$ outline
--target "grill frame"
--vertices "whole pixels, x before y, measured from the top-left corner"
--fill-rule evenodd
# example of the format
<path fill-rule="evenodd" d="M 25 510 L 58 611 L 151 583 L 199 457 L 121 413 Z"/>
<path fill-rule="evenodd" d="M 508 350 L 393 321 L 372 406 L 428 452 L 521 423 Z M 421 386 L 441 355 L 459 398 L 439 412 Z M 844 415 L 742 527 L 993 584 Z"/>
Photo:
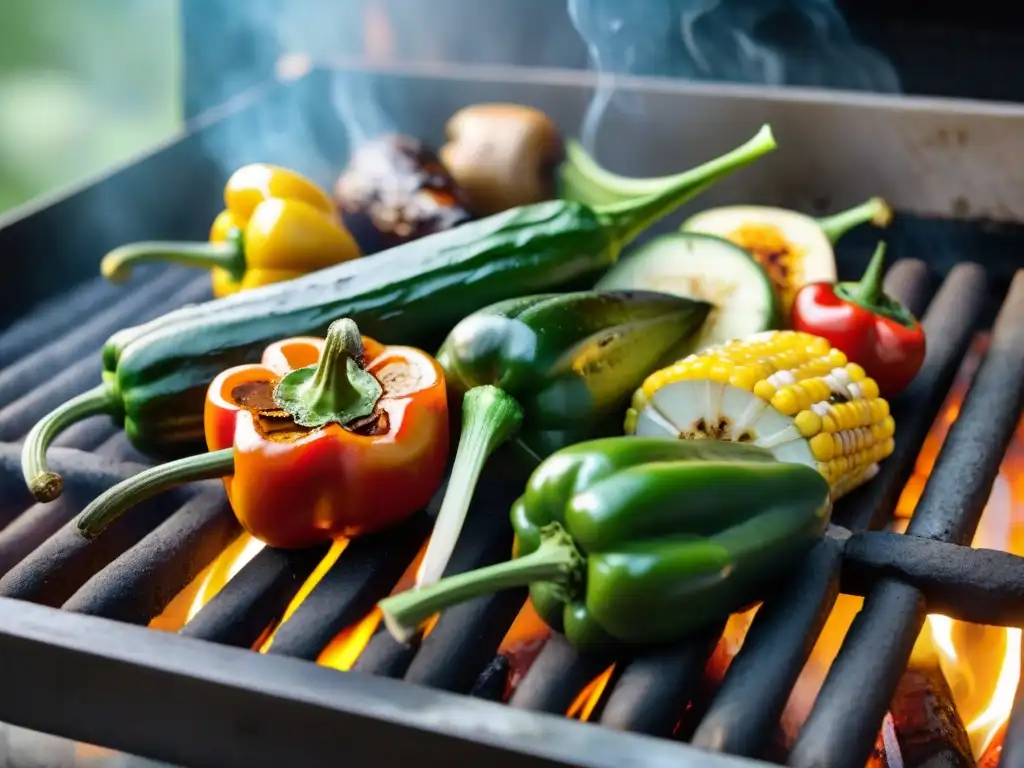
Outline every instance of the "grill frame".
<path fill-rule="evenodd" d="M 274 654 L 263 657 L 225 645 L 251 645 L 254 630 L 232 637 L 231 611 L 216 617 L 208 605 L 190 631 L 226 646 L 136 628 L 167 600 L 168 586 L 140 582 L 140 567 L 183 586 L 233 529 L 216 482 L 136 514 L 99 566 L 79 548 L 67 556 L 68 525 L 31 557 L 36 580 L 46 575 L 50 558 L 63 552 L 83 577 L 72 589 L 43 588 L 30 579 L 0 579 L 0 658 L 13 659 L 0 692 L 0 720 L 184 765 L 280 765 L 282 759 L 318 766 L 344 752 L 363 764 L 436 754 L 471 764 L 615 766 L 630 764 L 736 766 L 761 764 L 554 717 L 608 660 L 579 658 L 559 637 L 551 639 L 507 707 L 392 680 L 398 676 L 467 693 L 478 684 L 453 668 L 460 630 L 514 617 L 508 596 L 483 599 L 447 612 L 438 624 L 430 663 L 427 642 L 409 652 L 379 633 L 358 666 L 377 676 L 339 673 Z M 780 142 L 809 146 L 807 162 L 746 170 L 687 209 L 738 198 L 749 184 L 753 201 L 813 210 L 828 173 L 842 174 L 807 121 L 854 119 L 850 134 L 882 124 L 886 158 L 956 125 L 1000 141 L 942 147 L 941 189 L 911 200 L 907 168 L 881 168 L 856 189 L 825 193 L 834 208 L 881 191 L 902 214 L 888 239 L 895 254 L 912 255 L 951 232 L 958 234 L 928 261 L 945 280 L 933 299 L 927 266 L 902 259 L 887 274 L 887 289 L 923 313 L 931 344 L 925 368 L 909 394 L 897 401 L 898 447 L 874 482 L 844 502 L 835 519 L 855 532 L 834 529 L 783 592 L 770 598 L 716 700 L 728 701 L 774 672 L 752 717 L 740 727 L 736 714 L 716 720 L 714 704 L 693 742 L 708 749 L 757 755 L 841 585 L 853 594 L 872 594 L 896 578 L 932 595 L 949 595 L 950 615 L 1020 623 L 1021 616 L 995 601 L 987 608 L 973 596 L 992 586 L 1019 600 L 1022 557 L 988 558 L 988 570 L 930 572 L 922 564 L 955 556 L 983 560 L 950 543 L 864 531 L 889 515 L 976 328 L 985 325 L 1018 267 L 1022 210 L 1003 210 L 1012 225 L 980 226 L 974 221 L 933 221 L 950 189 L 976 190 L 972 205 L 984 211 L 1000 204 L 1001 185 L 982 190 L 964 171 L 983 173 L 1018 143 L 1024 110 L 912 101 L 904 110 L 896 100 L 741 88 L 706 89 L 672 83 L 632 80 L 624 84 L 657 110 L 656 125 L 686 106 L 713 114 L 712 124 L 688 126 L 663 164 L 679 167 L 697 162 L 741 139 L 762 119 L 779 125 Z M 206 236 L 197 208 L 215 210 L 225 170 L 204 154 L 247 123 L 266 124 L 279 109 L 309 108 L 304 138 L 316 137 L 314 153 L 294 139 L 273 147 L 269 159 L 227 150 L 235 162 L 264 159 L 295 166 L 325 183 L 330 172 L 311 156 L 344 157 L 345 142 L 330 133 L 330 115 L 313 108 L 330 76 L 352 77 L 356 88 L 379 82 L 399 84 L 398 102 L 416 91 L 415 110 L 435 101 L 430 114 L 448 113 L 501 85 L 504 98 L 538 104 L 569 126 L 585 109 L 593 79 L 574 72 L 543 80 L 544 73 L 459 69 L 419 74 L 316 71 L 302 81 L 262 85 L 196 123 L 188 135 L 95 183 L 22 216 L 10 216 L 0 230 L 0 247 L 38 248 L 62 242 L 52 228 L 64 220 L 82 238 L 69 241 L 56 266 L 71 279 L 90 271 L 98 253 L 130 238 Z M 597 720 L 612 727 L 667 736 L 674 722 L 650 701 L 679 701 L 695 689 L 713 638 L 698 638 L 677 648 L 623 664 Z M 70 450 L 69 495 L 78 475 L 88 476 L 82 493 L 96 493 L 139 460 L 121 436 L 94 424 L 66 441 L 96 449 L 95 458 Z M 279 610 L 318 558 L 309 554 L 268 553 L 262 573 L 281 589 L 263 608 Z M 501 558 L 509 547 L 493 524 L 468 529 L 452 566 L 459 571 Z M 98 207 L 142 193 L 140 223 L 109 227 L 90 223 Z M 839 252 L 841 271 L 850 276 L 867 261 L 866 238 L 850 238 Z M 65 287 L 43 279 L 55 266 L 24 265 L 34 270 L 23 305 Z M 860 732 L 833 749 L 834 766 L 854 765 L 869 741 Z M 170 174 L 162 191 L 183 197 L 155 208 L 143 182 L 165 171 Z M 0 489 L 19 495 L 3 469 L 17 454 L 13 444 L 0 449 Z M 207 542 L 204 556 L 183 560 L 183 541 Z M 45 390 L 51 398 L 85 384 L 77 376 Z M 637 155 L 602 152 L 611 166 L 627 167 Z M 966 246 L 978 247 L 977 264 L 953 266 Z M 16 431 L 18 414 L 0 410 L 0 430 Z M 181 283 L 190 295 L 203 296 L 204 277 Z M 189 722 L 194 736 L 183 740 L 167 722 Z M 220 512 L 196 521 L 193 509 L 220 503 Z M 1002 354 L 1024 364 L 1017 337 Z M 1017 288 L 1009 312 L 1024 311 L 1024 292 Z M 653 173 L 650 156 L 635 163 L 635 173 Z M 267 599 L 266 582 L 241 596 Z M 424 120 L 435 128 L 418 133 L 436 141 L 439 121 Z M 816 757 L 797 755 L 795 765 L 817 765 Z M 895 688 L 901 665 L 880 684 Z M 715 135 L 716 147 L 695 143 L 700 136 Z M 894 612 L 884 610 L 886 620 L 908 627 Z M 39 606 L 10 599 L 14 595 L 49 605 Z M 944 450 L 959 450 L 953 434 Z"/>

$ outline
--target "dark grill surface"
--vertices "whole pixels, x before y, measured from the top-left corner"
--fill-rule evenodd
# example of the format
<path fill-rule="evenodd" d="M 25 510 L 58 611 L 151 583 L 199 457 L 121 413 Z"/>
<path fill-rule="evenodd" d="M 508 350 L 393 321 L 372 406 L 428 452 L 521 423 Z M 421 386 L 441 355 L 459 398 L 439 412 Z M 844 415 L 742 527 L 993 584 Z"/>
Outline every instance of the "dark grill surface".
<path fill-rule="evenodd" d="M 558 635 L 549 638 L 503 710 L 479 712 L 465 699 L 432 701 L 413 688 L 383 689 L 394 705 L 386 712 L 361 699 L 362 675 L 342 676 L 311 664 L 338 633 L 361 619 L 395 586 L 429 534 L 431 509 L 394 531 L 352 542 L 276 635 L 267 655 L 303 660 L 304 667 L 243 651 L 231 658 L 213 655 L 213 644 L 251 649 L 277 619 L 327 551 L 260 551 L 180 633 L 206 643 L 178 647 L 157 631 L 121 635 L 116 625 L 62 624 L 69 612 L 145 626 L 240 533 L 218 482 L 205 482 L 163 495 L 122 518 L 89 546 L 74 531 L 73 519 L 86 502 L 145 463 L 105 417 L 92 419 L 62 435 L 51 462 L 65 477 L 65 495 L 54 505 L 33 505 L 20 477 L 18 440 L 47 409 L 99 382 L 99 347 L 111 331 L 208 296 L 208 277 L 176 269 L 149 269 L 119 290 L 93 280 L 0 333 L 0 517 L 0 654 L 5 666 L 0 718 L 21 724 L 189 765 L 279 765 L 283 755 L 301 765 L 334 764 L 342 748 L 352 758 L 416 757 L 417 747 L 399 747 L 382 722 L 443 734 L 450 758 L 518 766 L 531 754 L 544 758 L 535 765 L 717 765 L 719 759 L 667 741 L 613 744 L 611 729 L 670 738 L 698 688 L 722 627 L 682 645 L 633 659 L 582 658 Z M 789 583 L 765 602 L 704 716 L 689 729 L 694 746 L 754 759 L 763 754 L 791 690 L 840 591 L 867 597 L 788 760 L 790 765 L 863 768 L 927 610 L 974 622 L 1010 626 L 1024 625 L 1024 558 L 964 546 L 971 540 L 1022 408 L 1024 388 L 1024 271 L 1017 274 L 1002 306 L 985 356 L 905 535 L 874 530 L 887 521 L 984 313 L 988 296 L 984 270 L 966 262 L 954 268 L 931 298 L 926 265 L 905 259 L 891 268 L 886 287 L 923 315 L 929 344 L 926 364 L 910 390 L 892 405 L 898 427 L 896 449 L 873 481 L 839 504 L 832 528 Z M 481 699 L 502 700 L 510 665 L 497 649 L 524 602 L 524 591 L 510 591 L 450 609 L 422 641 L 404 647 L 378 628 L 353 669 Z M 512 537 L 504 512 L 523 482 L 494 461 L 448 572 L 463 571 L 507 558 Z M 517 722 L 509 710 L 564 714 L 584 686 L 615 662 L 614 671 L 592 718 L 607 730 L 542 717 Z M 63 665 L 78 672 L 69 685 L 84 696 L 79 704 L 30 703 L 10 691 L 61 691 L 32 677 Z M 205 737 L 164 738 L 162 717 L 189 717 L 229 718 Z M 1003 766 L 1024 765 L 1024 712 L 1019 706 L 1007 733 Z M 485 730 L 452 734 L 443 712 Z M 119 731 L 98 712 L 106 708 L 132 720 Z M 36 614 L 11 598 L 64 610 Z M 338 686 L 338 701 L 319 702 L 317 690 Z M 233 722 L 224 710 L 241 706 L 233 696 L 249 698 Z M 307 667 L 323 677 L 304 683 Z M 260 690 L 284 679 L 280 690 Z M 104 643 L 94 656 L 89 643 Z"/>

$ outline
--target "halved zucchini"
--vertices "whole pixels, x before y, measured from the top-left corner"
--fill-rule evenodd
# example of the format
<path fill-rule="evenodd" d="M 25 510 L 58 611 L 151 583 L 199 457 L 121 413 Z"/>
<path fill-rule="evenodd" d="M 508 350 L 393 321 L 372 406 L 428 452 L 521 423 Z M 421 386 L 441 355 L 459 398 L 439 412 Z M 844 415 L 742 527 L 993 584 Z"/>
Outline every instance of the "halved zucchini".
<path fill-rule="evenodd" d="M 719 237 L 695 233 L 673 233 L 656 238 L 620 261 L 597 284 L 598 290 L 649 290 L 706 301 L 715 305 L 692 344 L 693 351 L 779 327 L 779 306 L 775 291 L 764 269 L 743 249 Z"/>

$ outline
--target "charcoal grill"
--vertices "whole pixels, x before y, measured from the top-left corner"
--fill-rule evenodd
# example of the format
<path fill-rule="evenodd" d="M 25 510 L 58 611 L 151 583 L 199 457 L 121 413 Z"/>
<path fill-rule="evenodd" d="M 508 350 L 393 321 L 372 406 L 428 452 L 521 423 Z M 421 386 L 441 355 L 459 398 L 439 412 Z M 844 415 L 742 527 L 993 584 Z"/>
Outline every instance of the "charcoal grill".
<path fill-rule="evenodd" d="M 689 166 L 738 143 L 763 121 L 772 122 L 782 150 L 704 194 L 700 206 L 741 199 L 814 211 L 837 208 L 882 193 L 900 213 L 886 238 L 898 259 L 887 275 L 886 288 L 923 316 L 929 343 L 926 363 L 910 390 L 892 404 L 898 427 L 895 451 L 872 482 L 839 503 L 833 527 L 790 580 L 759 610 L 742 648 L 687 744 L 674 737 L 675 725 L 698 689 L 716 632 L 650 655 L 620 660 L 590 724 L 562 717 L 577 693 L 611 661 L 578 656 L 559 636 L 550 637 L 508 703 L 500 703 L 507 670 L 495 652 L 526 595 L 514 590 L 447 610 L 422 644 L 404 647 L 379 630 L 348 674 L 311 663 L 336 633 L 364 615 L 394 584 L 429 532 L 428 512 L 392 534 L 360 540 L 349 547 L 279 633 L 267 655 L 250 650 L 325 553 L 260 551 L 178 635 L 146 629 L 146 624 L 239 534 L 219 483 L 202 483 L 165 494 L 118 521 L 89 547 L 75 535 L 72 519 L 88 500 L 146 463 L 104 417 L 83 422 L 59 438 L 51 463 L 65 478 L 65 496 L 55 504 L 33 507 L 18 470 L 19 439 L 53 405 L 99 382 L 99 347 L 112 330 L 209 297 L 208 278 L 177 268 L 140 269 L 126 287 L 112 288 L 93 276 L 101 253 L 132 238 L 203 238 L 229 170 L 257 159 L 291 165 L 327 185 L 348 153 L 348 137 L 330 103 L 336 88 L 373 96 L 400 129 L 437 142 L 445 118 L 463 105 L 497 98 L 534 104 L 572 132 L 584 115 L 596 81 L 585 73 L 447 66 L 404 71 L 337 62 L 255 87 L 191 124 L 188 133 L 104 177 L 6 217 L 0 228 L 0 249 L 14 275 L 2 314 L 6 328 L 0 335 L 0 721 L 186 766 L 379 765 L 608 766 L 754 766 L 839 592 L 867 597 L 788 760 L 796 767 L 863 768 L 927 610 L 978 623 L 1024 627 L 1024 558 L 968 547 L 1024 402 L 1024 269 L 1020 173 L 1009 165 L 1024 150 L 1024 109 L 966 103 L 693 85 L 637 79 L 619 82 L 648 117 L 641 124 L 611 110 L 600 136 L 599 156 L 614 168 L 642 174 Z M 992 324 L 990 345 L 905 535 L 882 531 L 975 333 Z M 504 513 L 522 479 L 492 470 L 449 570 L 461 571 L 507 557 L 511 538 Z M 864 268 L 875 235 L 860 232 L 839 250 L 840 271 L 848 278 Z M 1011 719 L 1001 766 L 1024 766 L 1024 704 Z"/>

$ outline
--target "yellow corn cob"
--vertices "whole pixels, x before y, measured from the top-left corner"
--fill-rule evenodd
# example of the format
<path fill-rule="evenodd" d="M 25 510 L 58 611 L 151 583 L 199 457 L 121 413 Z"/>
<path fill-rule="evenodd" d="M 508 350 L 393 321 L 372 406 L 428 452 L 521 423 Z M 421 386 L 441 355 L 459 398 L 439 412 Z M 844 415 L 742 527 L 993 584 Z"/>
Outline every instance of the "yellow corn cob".
<path fill-rule="evenodd" d="M 817 469 L 829 482 L 835 499 L 875 476 L 879 462 L 893 453 L 895 425 L 886 400 L 880 398 L 877 384 L 839 350 L 831 348 L 825 339 L 801 332 L 770 331 L 702 351 L 650 375 L 634 395 L 625 419 L 625 433 L 643 436 L 669 435 L 682 439 L 716 439 L 751 443 L 767 448 L 780 460 L 804 463 Z"/>

